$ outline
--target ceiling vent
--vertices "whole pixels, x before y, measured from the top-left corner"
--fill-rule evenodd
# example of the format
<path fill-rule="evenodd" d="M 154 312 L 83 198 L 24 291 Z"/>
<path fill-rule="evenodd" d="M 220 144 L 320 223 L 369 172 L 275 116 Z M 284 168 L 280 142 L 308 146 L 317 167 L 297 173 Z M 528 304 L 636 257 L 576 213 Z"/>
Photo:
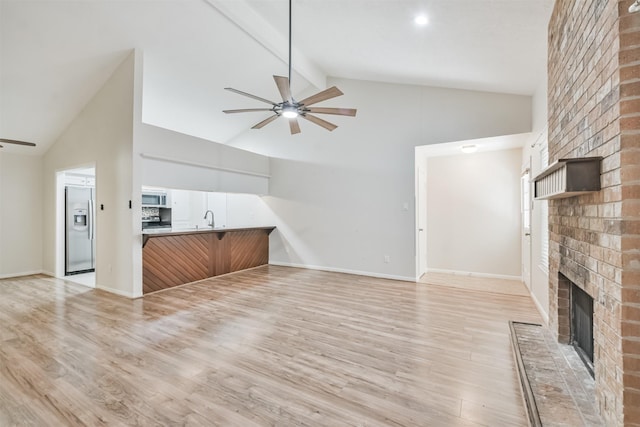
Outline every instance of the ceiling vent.
<path fill-rule="evenodd" d="M 535 199 L 554 199 L 571 197 L 601 190 L 600 175 L 600 166 L 602 157 L 585 157 L 587 158 L 567 159 L 561 159 L 551 165 L 534 178 L 534 195 Z"/>

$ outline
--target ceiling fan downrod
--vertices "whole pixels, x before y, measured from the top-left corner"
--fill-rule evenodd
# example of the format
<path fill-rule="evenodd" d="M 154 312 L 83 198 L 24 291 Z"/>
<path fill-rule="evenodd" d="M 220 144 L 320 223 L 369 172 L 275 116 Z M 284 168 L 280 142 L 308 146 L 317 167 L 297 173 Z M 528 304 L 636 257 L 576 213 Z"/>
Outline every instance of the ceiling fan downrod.
<path fill-rule="evenodd" d="M 288 79 L 289 89 L 291 93 L 292 70 L 292 0 L 289 0 L 289 29 L 288 62 Z M 289 101 L 293 102 L 293 98 Z"/>
<path fill-rule="evenodd" d="M 252 112 L 271 112 L 273 115 L 254 125 L 251 129 L 260 129 L 282 116 L 288 119 L 291 134 L 299 134 L 301 130 L 297 119 L 301 118 L 331 131 L 335 130 L 336 125 L 318 117 L 312 114 L 326 114 L 352 117 L 356 115 L 356 109 L 348 108 L 314 107 L 310 107 L 317 103 L 343 95 L 341 91 L 335 86 L 323 90 L 300 101 L 295 101 L 291 91 L 292 67 L 292 0 L 289 0 L 289 33 L 288 56 L 288 77 L 273 75 L 274 79 L 283 102 L 276 102 L 229 87 L 224 89 L 271 105 L 269 108 L 249 108 L 229 110 L 223 110 L 225 114 Z"/>

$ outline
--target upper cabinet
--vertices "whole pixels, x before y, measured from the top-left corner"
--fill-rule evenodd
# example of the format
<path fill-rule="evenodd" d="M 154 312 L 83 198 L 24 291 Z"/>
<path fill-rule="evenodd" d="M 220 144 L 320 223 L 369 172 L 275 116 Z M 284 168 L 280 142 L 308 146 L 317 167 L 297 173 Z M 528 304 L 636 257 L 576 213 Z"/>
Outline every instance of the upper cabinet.
<path fill-rule="evenodd" d="M 208 222 L 204 218 L 205 211 L 209 210 L 207 192 L 187 190 L 167 190 L 171 192 L 172 223 L 172 227 L 177 229 L 184 228 L 192 228 L 196 226 L 206 226 Z"/>

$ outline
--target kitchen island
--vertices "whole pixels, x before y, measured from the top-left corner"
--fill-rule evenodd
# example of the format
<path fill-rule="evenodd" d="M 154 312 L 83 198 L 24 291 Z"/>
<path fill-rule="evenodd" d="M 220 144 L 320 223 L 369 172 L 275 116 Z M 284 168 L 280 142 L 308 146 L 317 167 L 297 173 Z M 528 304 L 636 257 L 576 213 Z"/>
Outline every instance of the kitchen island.
<path fill-rule="evenodd" d="M 269 252 L 269 234 L 275 229 L 274 225 L 266 227 L 222 228 L 205 228 L 182 230 L 165 229 L 157 230 L 143 230 L 143 290 L 144 294 L 224 274 L 267 264 Z"/>

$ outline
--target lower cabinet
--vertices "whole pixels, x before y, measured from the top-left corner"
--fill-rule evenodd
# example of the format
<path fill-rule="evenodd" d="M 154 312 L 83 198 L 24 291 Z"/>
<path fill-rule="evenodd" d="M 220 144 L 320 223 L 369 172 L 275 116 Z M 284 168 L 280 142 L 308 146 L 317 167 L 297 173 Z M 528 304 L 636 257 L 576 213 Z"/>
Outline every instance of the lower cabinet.
<path fill-rule="evenodd" d="M 149 236 L 143 248 L 143 293 L 148 293 L 228 273 L 268 264 L 269 246 L 269 235 L 274 227 L 244 229 L 191 233 L 168 233 L 164 235 Z"/>

